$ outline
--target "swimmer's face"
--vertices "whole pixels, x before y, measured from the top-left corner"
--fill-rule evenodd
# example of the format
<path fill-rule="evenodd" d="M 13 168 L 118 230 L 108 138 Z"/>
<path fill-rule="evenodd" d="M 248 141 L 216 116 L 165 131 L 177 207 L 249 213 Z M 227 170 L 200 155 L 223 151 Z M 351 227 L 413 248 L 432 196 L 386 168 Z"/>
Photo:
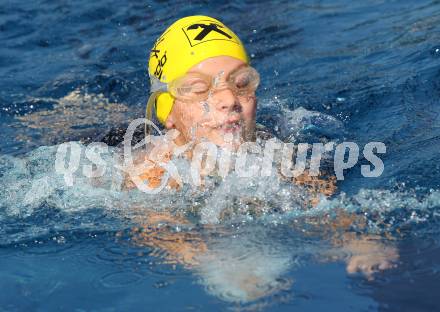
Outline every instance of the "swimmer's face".
<path fill-rule="evenodd" d="M 178 141 L 183 144 L 190 141 L 196 141 L 207 140 L 219 146 L 223 146 L 232 141 L 234 144 L 253 139 L 255 130 L 256 99 L 255 92 L 248 93 L 244 95 L 236 94 L 231 88 L 225 87 L 216 89 L 214 86 L 214 90 L 210 92 L 206 100 L 194 100 L 192 101 L 175 99 L 172 111 L 166 121 L 165 127 L 169 129 L 174 128 L 181 132 Z M 221 85 L 233 74 L 247 65 L 243 61 L 227 56 L 219 56 L 217 57 L 209 58 L 194 66 L 188 72 L 189 75 L 194 74 L 199 74 L 211 77 Z"/>

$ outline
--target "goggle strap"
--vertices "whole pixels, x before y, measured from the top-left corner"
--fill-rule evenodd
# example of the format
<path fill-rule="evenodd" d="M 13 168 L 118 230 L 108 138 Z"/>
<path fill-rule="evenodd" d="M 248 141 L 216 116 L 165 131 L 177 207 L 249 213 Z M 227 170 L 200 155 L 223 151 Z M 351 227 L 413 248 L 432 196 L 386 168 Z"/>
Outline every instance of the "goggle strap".
<path fill-rule="evenodd" d="M 156 91 L 151 94 L 146 105 L 146 119 L 152 121 L 153 113 L 153 108 L 155 107 L 157 98 L 162 92 L 160 91 Z M 150 135 L 152 130 L 150 125 L 146 121 L 144 131 L 146 136 Z"/>
<path fill-rule="evenodd" d="M 155 76 L 151 76 L 150 74 L 150 92 L 153 93 L 158 91 L 162 91 L 164 92 L 168 90 L 168 84 L 161 81 L 157 78 Z"/>

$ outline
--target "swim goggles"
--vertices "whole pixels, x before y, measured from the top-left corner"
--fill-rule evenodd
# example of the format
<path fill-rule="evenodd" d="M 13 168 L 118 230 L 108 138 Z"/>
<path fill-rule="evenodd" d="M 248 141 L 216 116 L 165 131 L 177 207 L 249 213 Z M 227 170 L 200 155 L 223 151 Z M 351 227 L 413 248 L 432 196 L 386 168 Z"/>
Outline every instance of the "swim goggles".
<path fill-rule="evenodd" d="M 260 79 L 258 72 L 253 68 L 249 66 L 244 66 L 229 74 L 228 78 L 223 80 L 222 73 L 220 73 L 214 77 L 200 73 L 188 73 L 184 76 L 176 79 L 167 84 L 160 81 L 152 76 L 151 93 L 152 93 L 147 104 L 147 117 L 151 118 L 153 109 L 157 96 L 165 92 L 169 92 L 173 98 L 180 100 L 184 102 L 204 101 L 208 99 L 210 95 L 220 90 L 229 89 L 237 96 L 248 96 L 253 94 L 259 85 Z"/>

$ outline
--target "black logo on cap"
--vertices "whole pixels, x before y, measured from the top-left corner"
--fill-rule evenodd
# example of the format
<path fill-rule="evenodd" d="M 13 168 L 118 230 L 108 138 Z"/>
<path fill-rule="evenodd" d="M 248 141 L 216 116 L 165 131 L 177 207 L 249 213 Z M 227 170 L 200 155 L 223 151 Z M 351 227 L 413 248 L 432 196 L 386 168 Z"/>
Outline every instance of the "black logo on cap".
<path fill-rule="evenodd" d="M 194 24 L 188 27 L 187 30 L 194 30 L 202 27 L 202 31 L 192 40 L 196 40 L 200 41 L 204 39 L 211 31 L 214 31 L 220 34 L 221 34 L 229 39 L 232 39 L 232 36 L 231 36 L 219 28 L 223 28 L 223 26 L 213 23 L 211 23 L 207 25 L 205 24 Z"/>
<path fill-rule="evenodd" d="M 222 40 L 231 41 L 235 43 L 240 44 L 235 37 L 234 39 L 233 33 L 221 24 L 216 23 L 211 20 L 201 20 L 182 28 L 191 46 L 194 46 L 206 42 L 216 40 Z"/>

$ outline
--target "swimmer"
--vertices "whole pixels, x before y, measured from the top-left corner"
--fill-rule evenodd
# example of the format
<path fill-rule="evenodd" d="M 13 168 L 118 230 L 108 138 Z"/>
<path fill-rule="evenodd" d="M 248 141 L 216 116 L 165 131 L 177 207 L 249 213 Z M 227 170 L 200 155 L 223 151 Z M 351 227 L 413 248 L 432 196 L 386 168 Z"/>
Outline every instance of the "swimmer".
<path fill-rule="evenodd" d="M 258 132 L 256 122 L 257 100 L 255 93 L 260 81 L 259 73 L 251 66 L 249 58 L 242 42 L 228 27 L 221 22 L 208 16 L 191 16 L 180 19 L 170 26 L 157 40 L 152 48 L 149 61 L 150 89 L 151 94 L 147 106 L 147 119 L 156 118 L 167 131 L 177 131 L 173 141 L 156 147 L 149 151 L 138 154 L 137 161 L 146 164 L 145 169 L 135 175 L 153 188 L 159 186 L 165 170 L 158 163 L 169 161 L 174 149 L 184 146 L 193 146 L 198 142 L 208 141 L 220 147 L 235 148 L 244 142 L 255 140 Z M 200 259 L 209 252 L 208 244 L 194 232 L 178 232 L 170 230 L 169 225 L 186 224 L 190 221 L 166 212 L 150 212 L 138 221 L 145 230 L 136 229 L 134 235 L 136 244 L 157 247 L 166 251 L 168 259 L 192 267 L 201 266 Z M 350 250 L 353 256 L 347 260 L 347 271 L 351 273 L 360 271 L 371 277 L 375 269 L 385 269 L 391 267 L 398 256 L 393 247 L 383 246 L 377 240 L 364 236 L 355 238 L 345 234 L 338 242 L 345 248 Z M 321 195 L 330 196 L 336 191 L 336 178 L 311 177 L 305 174 L 292 180 L 296 184 L 303 186 L 311 193 L 311 205 L 316 205 Z M 238 288 L 248 294 L 248 299 L 265 295 L 249 285 L 249 281 L 255 281 L 256 285 L 263 283 L 261 277 L 241 272 L 243 279 L 236 276 Z M 126 188 L 135 187 L 135 183 L 127 178 Z M 173 188 L 178 188 L 179 184 L 171 179 L 168 184 Z M 186 155 L 190 157 L 192 148 L 186 148 Z M 340 228 L 348 228 L 346 221 Z"/>

